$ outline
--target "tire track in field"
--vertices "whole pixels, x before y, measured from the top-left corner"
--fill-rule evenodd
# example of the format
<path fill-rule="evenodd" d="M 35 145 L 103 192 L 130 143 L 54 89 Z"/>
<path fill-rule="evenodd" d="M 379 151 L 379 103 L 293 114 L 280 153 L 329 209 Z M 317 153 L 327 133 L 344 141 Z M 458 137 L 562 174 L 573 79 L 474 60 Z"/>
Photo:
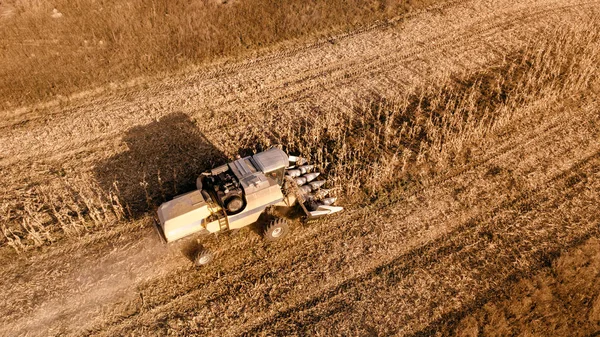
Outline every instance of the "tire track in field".
<path fill-rule="evenodd" d="M 228 296 L 227 292 L 222 291 L 230 288 L 225 284 L 232 282 L 231 280 L 225 280 L 217 277 L 207 280 L 197 282 L 201 284 L 209 284 L 211 289 L 207 289 L 203 287 L 196 289 L 188 289 L 177 293 L 180 293 L 166 302 L 161 301 L 162 305 L 155 306 L 145 309 L 153 311 L 150 315 L 154 316 L 157 310 L 162 312 L 177 308 L 181 308 L 181 302 L 194 297 L 193 303 L 210 303 L 217 301 L 221 298 Z M 251 261 L 250 265 L 246 264 L 242 272 L 236 272 L 237 268 L 232 268 L 233 274 L 226 273 L 235 280 L 244 279 L 244 274 L 255 274 L 251 271 L 257 266 L 260 270 L 261 260 Z M 319 233 L 332 233 L 326 237 L 336 236 L 338 234 L 319 225 L 318 229 L 311 227 L 308 229 L 315 235 Z M 291 246 L 296 242 L 307 239 L 304 234 L 301 238 L 292 237 L 293 241 L 285 243 Z M 210 294 L 209 298 L 196 298 L 198 294 L 204 293 Z M 237 255 L 229 249 L 222 254 Z M 536 130 L 532 130 L 532 134 L 540 135 Z M 125 325 L 136 325 L 132 322 Z M 345 226 L 344 231 L 349 230 Z M 564 122 L 559 120 L 557 123 Z M 328 241 L 327 237 L 323 239 Z M 492 158 L 498 158 L 494 156 Z M 111 325 L 115 323 L 114 321 Z"/>
<path fill-rule="evenodd" d="M 434 264 L 451 265 L 447 263 L 441 263 L 446 259 L 470 246 L 480 242 L 483 228 L 489 227 L 493 231 L 498 231 L 500 226 L 508 226 L 508 219 L 497 226 L 487 225 L 502 212 L 521 209 L 535 204 L 534 209 L 524 213 L 526 214 L 534 210 L 555 202 L 561 202 L 565 197 L 572 198 L 579 194 L 572 193 L 575 186 L 581 187 L 582 183 L 569 187 L 569 177 L 584 173 L 591 174 L 600 172 L 600 152 L 596 152 L 580 161 L 569 169 L 564 171 L 553 177 L 543 186 L 530 191 L 526 191 L 515 198 L 505 202 L 488 212 L 475 216 L 442 237 L 417 249 L 408 252 L 376 266 L 357 276 L 348 279 L 313 296 L 304 302 L 277 313 L 260 323 L 236 335 L 246 336 L 255 335 L 269 330 L 268 327 L 273 326 L 282 320 L 293 320 L 286 325 L 296 327 L 305 324 L 315 324 L 318 320 L 328 317 L 318 310 L 307 323 L 306 318 L 312 316 L 304 312 L 319 306 L 326 306 L 331 301 L 339 300 L 346 297 L 349 292 L 362 286 L 367 289 L 371 280 L 385 278 L 379 275 L 386 274 L 393 275 L 394 280 L 393 284 L 399 283 L 419 269 L 430 270 Z M 548 201 L 541 203 L 536 203 L 549 189 L 555 192 Z M 517 211 L 512 214 L 513 218 L 524 217 L 523 213 Z M 563 191 L 571 192 L 564 196 Z M 471 254 L 467 249 L 467 257 Z"/>

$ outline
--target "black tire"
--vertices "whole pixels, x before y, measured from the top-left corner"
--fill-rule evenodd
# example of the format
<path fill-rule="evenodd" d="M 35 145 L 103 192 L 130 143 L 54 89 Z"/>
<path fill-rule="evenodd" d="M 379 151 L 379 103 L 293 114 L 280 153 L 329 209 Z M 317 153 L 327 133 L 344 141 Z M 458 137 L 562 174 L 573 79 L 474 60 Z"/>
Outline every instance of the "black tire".
<path fill-rule="evenodd" d="M 286 236 L 289 232 L 289 228 L 287 222 L 283 219 L 279 218 L 274 220 L 269 224 L 264 232 L 263 236 L 266 241 L 271 242 L 279 240 Z"/>
<path fill-rule="evenodd" d="M 194 259 L 194 264 L 197 266 L 203 266 L 209 264 L 214 258 L 213 254 L 209 251 L 204 249 L 199 251 L 196 255 Z"/>
<path fill-rule="evenodd" d="M 236 214 L 243 210 L 244 206 L 244 202 L 241 196 L 239 196 L 235 195 L 230 197 L 225 200 L 225 208 L 227 212 L 227 214 L 232 215 Z"/>

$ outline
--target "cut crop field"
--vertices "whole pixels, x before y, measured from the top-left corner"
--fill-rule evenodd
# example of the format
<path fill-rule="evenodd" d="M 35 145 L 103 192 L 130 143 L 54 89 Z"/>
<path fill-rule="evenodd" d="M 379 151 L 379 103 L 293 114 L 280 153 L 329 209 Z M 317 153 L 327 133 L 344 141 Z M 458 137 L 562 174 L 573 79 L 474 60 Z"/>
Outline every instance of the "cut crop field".
<path fill-rule="evenodd" d="M 1 275 L 0 336 L 126 336 L 203 335 L 226 336 L 344 335 L 465 336 L 492 335 L 587 336 L 600 333 L 600 2 L 561 0 L 494 1 L 467 0 L 436 3 L 313 42 L 278 45 L 239 60 L 224 60 L 96 91 L 92 90 L 0 112 L 0 269 Z M 194 239 L 163 246 L 151 223 L 159 203 L 192 189 L 198 174 L 240 154 L 250 154 L 275 145 L 306 157 L 326 173 L 344 212 L 313 222 L 294 221 L 288 238 L 268 245 L 253 228 L 201 238 L 201 244 L 217 254 L 212 264 L 195 268 L 186 255 Z"/>

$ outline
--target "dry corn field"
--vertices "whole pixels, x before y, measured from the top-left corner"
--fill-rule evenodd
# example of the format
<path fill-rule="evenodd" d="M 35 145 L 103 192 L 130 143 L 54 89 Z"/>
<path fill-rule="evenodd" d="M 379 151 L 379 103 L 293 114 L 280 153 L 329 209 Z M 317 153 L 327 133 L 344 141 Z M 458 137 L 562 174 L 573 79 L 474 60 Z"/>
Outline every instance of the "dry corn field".
<path fill-rule="evenodd" d="M 310 41 L 276 44 L 236 59 L 220 59 L 145 78 L 135 78 L 105 88 L 27 102 L 0 111 L 0 275 L 0 336 L 163 336 L 167 335 L 258 336 L 509 336 L 600 336 L 600 1 L 550 0 L 466 0 L 433 3 L 400 11 L 372 23 Z M 304 155 L 326 173 L 345 211 L 312 223 L 294 222 L 289 236 L 273 244 L 264 243 L 259 234 L 249 228 L 203 238 L 202 244 L 217 253 L 214 262 L 198 269 L 185 257 L 186 241 L 163 245 L 151 223 L 159 204 L 193 188 L 197 175 L 240 154 L 250 154 L 278 144 L 291 153 Z"/>

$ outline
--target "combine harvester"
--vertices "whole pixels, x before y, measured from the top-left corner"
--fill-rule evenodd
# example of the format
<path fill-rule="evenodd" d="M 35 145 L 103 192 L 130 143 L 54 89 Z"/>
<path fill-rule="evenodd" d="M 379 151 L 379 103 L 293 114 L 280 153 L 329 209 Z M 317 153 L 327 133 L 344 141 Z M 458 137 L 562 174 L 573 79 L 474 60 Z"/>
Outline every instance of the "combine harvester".
<path fill-rule="evenodd" d="M 195 234 L 207 234 L 239 229 L 257 222 L 262 214 L 277 206 L 289 208 L 299 205 L 303 211 L 308 221 L 341 211 L 343 207 L 333 206 L 336 198 L 328 197 L 330 190 L 324 189 L 325 180 L 317 180 L 321 173 L 313 171 L 314 165 L 307 165 L 303 158 L 288 155 L 280 149 L 272 148 L 266 151 L 242 158 L 204 173 L 196 180 L 197 190 L 177 196 L 173 200 L 163 203 L 158 209 L 158 219 L 156 227 L 163 241 L 170 242 Z M 279 216 L 269 223 L 264 230 L 263 235 L 266 241 L 275 241 L 284 237 L 289 231 L 286 219 Z M 209 251 L 201 250 L 194 258 L 194 263 L 200 266 L 212 262 L 213 256 Z"/>

